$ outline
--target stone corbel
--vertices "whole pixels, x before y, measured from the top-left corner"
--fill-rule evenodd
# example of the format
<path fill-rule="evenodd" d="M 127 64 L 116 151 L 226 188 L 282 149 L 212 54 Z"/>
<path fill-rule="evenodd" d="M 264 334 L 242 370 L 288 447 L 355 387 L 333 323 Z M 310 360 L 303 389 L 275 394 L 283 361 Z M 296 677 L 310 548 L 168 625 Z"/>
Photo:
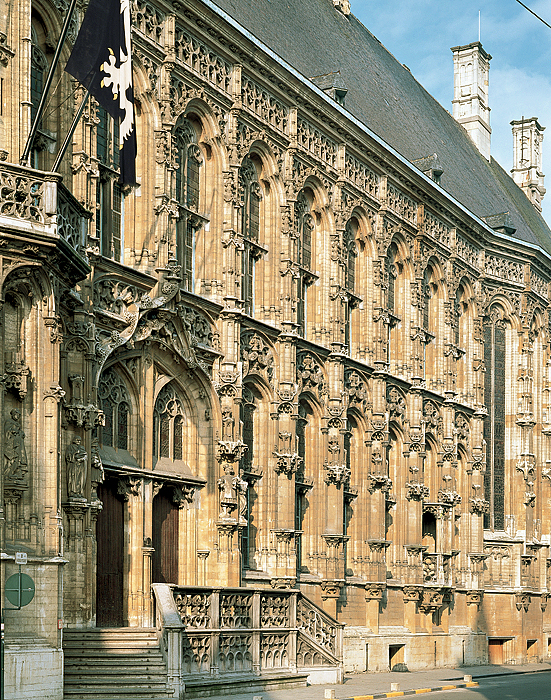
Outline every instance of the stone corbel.
<path fill-rule="evenodd" d="M 7 391 L 11 391 L 19 400 L 23 401 L 28 393 L 28 385 L 30 374 L 30 369 L 21 361 L 5 362 L 5 373 L 1 380 L 6 390 Z"/>
<path fill-rule="evenodd" d="M 484 591 L 482 590 L 468 590 L 466 596 L 466 602 L 467 606 L 476 605 L 479 609 L 482 602 Z"/>
<path fill-rule="evenodd" d="M 392 480 L 386 474 L 378 473 L 368 473 L 369 484 L 368 489 L 372 494 L 375 490 L 379 489 L 383 492 L 388 493 L 392 487 Z"/>
<path fill-rule="evenodd" d="M 377 601 L 381 601 L 383 597 L 384 592 L 386 588 L 386 584 L 381 582 L 373 582 L 365 584 L 365 600 L 368 601 L 376 600 Z"/>
<path fill-rule="evenodd" d="M 422 599 L 419 603 L 419 610 L 425 614 L 432 613 L 439 609 L 445 603 L 444 597 L 448 590 L 442 587 L 436 588 L 424 588 L 422 594 Z"/>
<path fill-rule="evenodd" d="M 407 482 L 406 485 L 406 496 L 407 500 L 417 500 L 419 501 L 428 498 L 430 492 L 429 488 L 420 482 Z"/>
<path fill-rule="evenodd" d="M 120 477 L 118 480 L 117 489 L 117 493 L 125 502 L 129 501 L 131 496 L 139 496 L 142 484 L 142 479 L 139 477 L 134 477 L 125 475 Z"/>
<path fill-rule="evenodd" d="M 340 580 L 323 580 L 321 583 L 321 596 L 322 600 L 333 599 L 337 599 L 340 597 L 341 591 L 344 585 L 344 581 Z"/>
<path fill-rule="evenodd" d="M 290 478 L 301 466 L 304 460 L 296 453 L 280 453 L 275 451 L 271 454 L 276 458 L 275 472 L 279 474 L 284 474 Z"/>
<path fill-rule="evenodd" d="M 545 593 L 545 592 L 541 594 L 540 606 L 543 613 L 546 609 L 547 608 L 548 600 L 551 595 L 550 593 Z"/>
<path fill-rule="evenodd" d="M 423 586 L 412 586 L 404 585 L 403 590 L 403 602 L 419 602 L 421 598 L 423 591 Z"/>
<path fill-rule="evenodd" d="M 296 577 L 275 577 L 270 580 L 270 585 L 272 589 L 282 590 L 286 590 L 293 589 L 296 584 Z"/>
<path fill-rule="evenodd" d="M 333 484 L 337 486 L 340 486 L 350 478 L 351 470 L 346 464 L 337 464 L 326 461 L 324 464 L 325 476 L 324 480 L 327 485 Z"/>
<path fill-rule="evenodd" d="M 515 605 L 519 613 L 522 609 L 527 613 L 531 602 L 531 594 L 527 592 L 519 592 L 515 594 Z"/>

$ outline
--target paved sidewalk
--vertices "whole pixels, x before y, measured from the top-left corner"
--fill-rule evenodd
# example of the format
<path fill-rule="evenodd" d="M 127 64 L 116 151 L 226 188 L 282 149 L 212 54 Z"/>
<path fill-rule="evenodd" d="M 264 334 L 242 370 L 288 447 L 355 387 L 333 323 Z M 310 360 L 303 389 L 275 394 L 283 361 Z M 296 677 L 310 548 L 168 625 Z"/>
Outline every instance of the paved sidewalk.
<path fill-rule="evenodd" d="M 249 693 L 211 697 L 209 700 L 252 700 L 256 695 L 266 700 L 324 700 L 325 688 L 335 689 L 335 699 L 341 699 L 390 693 L 392 683 L 400 683 L 400 691 L 404 691 L 462 684 L 464 675 L 472 675 L 474 681 L 478 681 L 483 685 L 484 679 L 506 675 L 551 671 L 551 662 L 547 663 L 533 663 L 520 666 L 507 665 L 497 666 L 473 666 L 454 668 L 443 668 L 424 671 L 399 673 L 395 672 L 376 674 L 345 674 L 345 682 L 341 685 L 324 684 L 295 689 L 258 691 L 254 693 Z"/>

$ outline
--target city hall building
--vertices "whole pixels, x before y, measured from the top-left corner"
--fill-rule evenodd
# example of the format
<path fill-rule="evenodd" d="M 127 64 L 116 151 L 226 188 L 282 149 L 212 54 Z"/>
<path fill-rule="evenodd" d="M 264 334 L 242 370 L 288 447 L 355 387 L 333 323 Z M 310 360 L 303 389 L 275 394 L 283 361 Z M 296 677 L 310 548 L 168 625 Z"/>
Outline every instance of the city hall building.
<path fill-rule="evenodd" d="M 95 100 L 88 101 L 58 173 L 51 169 L 85 91 L 64 69 L 88 3 L 78 3 L 27 162 L 20 161 L 70 2 L 63 0 L 5 1 L 0 14 L 0 239 L 1 585 L 21 571 L 34 581 L 34 598 L 19 609 L 4 597 L 6 698 L 52 700 L 91 697 L 203 698 L 211 692 L 340 681 L 343 673 L 548 659 L 551 649 L 551 328 L 550 324 L 551 232 L 541 216 L 543 125 L 512 113 L 514 170 L 508 174 L 491 156 L 489 55 L 479 42 L 453 48 L 448 59 L 452 117 L 352 14 L 347 0 L 132 0 L 137 187 L 120 185 L 119 126 Z"/>

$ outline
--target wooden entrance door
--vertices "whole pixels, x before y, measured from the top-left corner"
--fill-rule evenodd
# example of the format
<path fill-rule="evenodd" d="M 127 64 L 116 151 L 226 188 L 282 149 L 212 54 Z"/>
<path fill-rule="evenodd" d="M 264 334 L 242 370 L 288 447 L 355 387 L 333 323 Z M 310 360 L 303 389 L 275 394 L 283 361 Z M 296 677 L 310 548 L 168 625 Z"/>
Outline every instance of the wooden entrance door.
<path fill-rule="evenodd" d="M 503 639 L 488 639 L 489 649 L 489 663 L 499 665 L 503 664 Z"/>
<path fill-rule="evenodd" d="M 97 526 L 97 581 L 96 604 L 96 623 L 98 627 L 123 627 L 123 572 L 124 550 L 124 505 L 116 495 L 116 481 L 108 481 L 98 486 L 98 496 L 103 504 L 103 508 L 98 515 Z"/>
<path fill-rule="evenodd" d="M 152 560 L 152 582 L 159 583 L 178 583 L 178 560 L 179 510 L 170 497 L 170 488 L 164 487 L 153 500 L 152 544 L 154 548 Z"/>

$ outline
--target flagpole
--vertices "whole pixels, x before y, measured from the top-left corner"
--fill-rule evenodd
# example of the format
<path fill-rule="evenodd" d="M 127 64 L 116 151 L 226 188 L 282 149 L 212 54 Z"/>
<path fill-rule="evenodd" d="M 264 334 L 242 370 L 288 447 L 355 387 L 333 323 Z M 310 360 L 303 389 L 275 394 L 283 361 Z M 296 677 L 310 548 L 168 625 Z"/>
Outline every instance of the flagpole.
<path fill-rule="evenodd" d="M 49 70 L 36 114 L 22 155 L 20 159 L 20 165 L 24 166 L 27 165 L 32 145 L 45 108 L 47 95 L 51 86 L 63 46 L 69 30 L 70 23 L 77 0 L 72 0 L 67 11 L 63 26 Z"/>
<path fill-rule="evenodd" d="M 85 107 L 90 95 L 90 91 L 88 89 L 83 97 L 80 105 L 69 130 L 57 156 L 51 171 L 56 173 L 65 154 Z"/>

